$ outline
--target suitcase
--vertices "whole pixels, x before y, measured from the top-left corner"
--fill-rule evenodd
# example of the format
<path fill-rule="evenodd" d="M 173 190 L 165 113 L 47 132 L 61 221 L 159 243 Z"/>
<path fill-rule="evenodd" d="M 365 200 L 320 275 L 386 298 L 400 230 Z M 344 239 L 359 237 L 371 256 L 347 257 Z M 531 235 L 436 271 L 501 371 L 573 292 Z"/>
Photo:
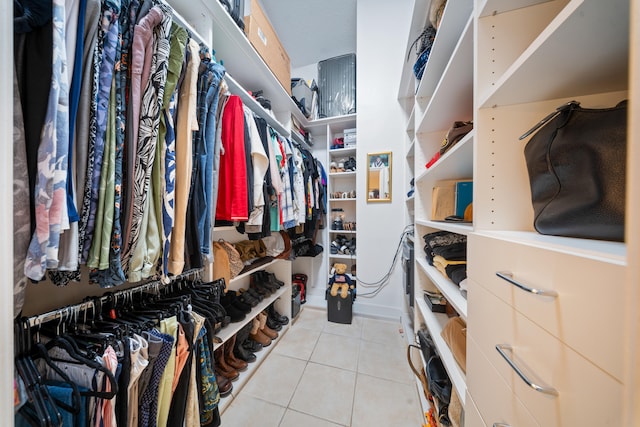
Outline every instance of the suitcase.
<path fill-rule="evenodd" d="M 292 275 L 292 284 L 294 285 L 298 285 L 300 288 L 300 303 L 302 304 L 306 303 L 306 292 L 308 276 L 305 274 L 297 273 Z"/>
<path fill-rule="evenodd" d="M 347 54 L 318 62 L 318 79 L 319 101 L 319 118 L 323 118 L 351 114 L 356 113 L 356 54 Z"/>

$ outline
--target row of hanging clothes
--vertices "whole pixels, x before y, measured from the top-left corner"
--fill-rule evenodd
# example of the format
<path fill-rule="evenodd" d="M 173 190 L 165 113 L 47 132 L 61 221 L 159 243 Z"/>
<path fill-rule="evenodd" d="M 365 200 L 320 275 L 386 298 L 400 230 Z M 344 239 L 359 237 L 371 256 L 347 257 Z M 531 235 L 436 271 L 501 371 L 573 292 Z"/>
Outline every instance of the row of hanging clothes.
<path fill-rule="evenodd" d="M 312 234 L 324 209 L 325 175 L 321 165 L 309 152 L 282 136 L 228 92 L 224 78 L 227 71 L 210 50 L 181 25 L 170 5 L 158 0 L 14 0 L 14 18 L 14 279 L 15 312 L 20 313 L 27 279 L 36 282 L 47 278 L 57 285 L 82 280 L 80 266 L 89 267 L 89 281 L 106 288 L 159 275 L 166 281 L 171 276 L 212 261 L 211 234 L 216 221 L 237 223 L 254 239 L 279 230 L 302 227 Z"/>
<path fill-rule="evenodd" d="M 91 299 L 80 305 L 35 317 L 17 319 L 15 323 L 15 426 L 60 426 L 71 427 L 94 426 L 220 426 L 219 400 L 220 395 L 214 371 L 214 344 L 220 341 L 216 336 L 222 326 L 217 308 L 224 291 L 224 281 L 202 283 L 199 278 L 186 276 L 166 285 L 157 282 Z"/>

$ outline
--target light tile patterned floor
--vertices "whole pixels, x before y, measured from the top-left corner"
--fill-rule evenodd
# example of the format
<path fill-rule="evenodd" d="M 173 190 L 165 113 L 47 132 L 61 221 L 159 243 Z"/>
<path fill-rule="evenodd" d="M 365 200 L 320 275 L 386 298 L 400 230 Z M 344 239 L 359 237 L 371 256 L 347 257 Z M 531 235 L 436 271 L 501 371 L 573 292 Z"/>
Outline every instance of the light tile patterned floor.
<path fill-rule="evenodd" d="M 407 427 L 422 427 L 422 415 L 416 383 L 406 361 L 406 340 L 399 322 L 354 316 L 351 326 L 327 322 L 326 311 L 304 307 L 295 323 L 236 397 L 222 415 L 222 427 L 376 427 L 380 426 Z"/>

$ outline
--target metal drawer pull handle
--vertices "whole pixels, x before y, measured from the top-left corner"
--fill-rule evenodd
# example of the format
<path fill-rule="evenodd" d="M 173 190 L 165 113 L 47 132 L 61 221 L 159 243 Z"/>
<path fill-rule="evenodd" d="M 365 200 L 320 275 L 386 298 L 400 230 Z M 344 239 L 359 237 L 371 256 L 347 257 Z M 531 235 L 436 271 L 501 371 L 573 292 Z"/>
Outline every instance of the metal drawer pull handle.
<path fill-rule="evenodd" d="M 504 350 L 508 350 L 513 351 L 513 349 L 510 345 L 502 344 L 497 344 L 495 347 L 496 349 L 523 381 L 529 386 L 535 390 L 539 392 L 556 396 L 559 394 L 554 388 L 541 386 L 534 383 L 529 379 L 525 375 L 522 371 L 509 356 L 507 356 Z"/>
<path fill-rule="evenodd" d="M 493 422 L 493 427 L 511 427 L 511 425 L 506 423 L 498 422 L 494 423 Z"/>
<path fill-rule="evenodd" d="M 548 290 L 532 288 L 524 285 L 513 278 L 513 273 L 504 271 L 500 272 L 501 271 L 497 272 L 496 271 L 496 275 L 502 279 L 527 292 L 538 295 L 543 296 L 557 297 L 558 293 L 553 290 Z"/>

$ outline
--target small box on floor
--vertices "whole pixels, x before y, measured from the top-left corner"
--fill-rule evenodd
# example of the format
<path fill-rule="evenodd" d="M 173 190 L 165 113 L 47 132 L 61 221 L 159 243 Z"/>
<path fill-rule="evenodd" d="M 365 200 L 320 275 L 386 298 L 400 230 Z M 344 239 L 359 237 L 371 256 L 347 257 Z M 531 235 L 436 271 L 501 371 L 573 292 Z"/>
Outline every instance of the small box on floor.
<path fill-rule="evenodd" d="M 346 298 L 343 298 L 340 294 L 333 296 L 327 291 L 327 309 L 328 321 L 336 323 L 347 324 L 352 324 L 352 318 L 353 294 L 350 289 Z"/>

